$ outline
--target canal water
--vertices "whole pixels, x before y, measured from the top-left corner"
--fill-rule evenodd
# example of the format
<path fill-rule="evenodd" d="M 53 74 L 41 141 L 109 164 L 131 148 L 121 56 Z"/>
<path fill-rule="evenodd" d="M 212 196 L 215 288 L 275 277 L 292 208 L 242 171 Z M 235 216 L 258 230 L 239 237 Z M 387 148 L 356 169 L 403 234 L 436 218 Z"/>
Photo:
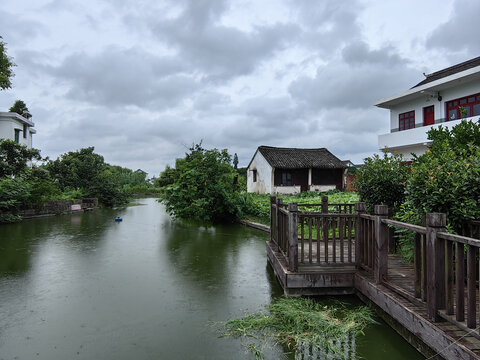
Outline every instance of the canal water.
<path fill-rule="evenodd" d="M 65 359 L 113 360 L 150 359 L 252 359 L 251 355 L 245 353 L 245 339 L 220 338 L 215 323 L 261 310 L 274 299 L 283 295 L 266 260 L 265 249 L 266 234 L 238 225 L 203 227 L 171 220 L 162 206 L 154 199 L 139 199 L 131 206 L 120 209 L 105 209 L 84 213 L 29 220 L 16 224 L 0 226 L 0 360 Z M 352 351 L 365 359 L 423 359 L 412 347 L 386 325 L 380 323 L 367 327 L 364 336 L 357 336 Z M 273 345 L 265 351 L 269 359 L 294 359 L 294 355 L 284 356 L 282 347 Z M 116 216 L 123 216 L 123 222 L 113 222 Z"/>

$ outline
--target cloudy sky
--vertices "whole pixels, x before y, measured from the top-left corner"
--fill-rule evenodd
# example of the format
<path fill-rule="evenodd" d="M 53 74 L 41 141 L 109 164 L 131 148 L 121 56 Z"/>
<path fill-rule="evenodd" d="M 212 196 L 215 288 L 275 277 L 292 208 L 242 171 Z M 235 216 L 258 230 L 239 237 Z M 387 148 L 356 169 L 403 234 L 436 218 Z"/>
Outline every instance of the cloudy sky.
<path fill-rule="evenodd" d="M 423 75 L 480 55 L 480 21 L 480 0 L 468 0 L 257 0 L 2 0 L 0 8 L 0 34 L 7 45 L 7 51 L 17 65 L 12 89 L 0 92 L 0 111 L 7 111 L 16 99 L 24 100 L 33 115 L 36 131 L 34 146 L 50 157 L 92 145 L 109 163 L 147 171 L 153 176 L 182 156 L 191 144 L 202 140 L 205 147 L 228 148 L 231 154 L 238 153 L 241 165 L 247 165 L 258 145 L 294 147 L 326 147 L 341 159 L 350 159 L 356 163 L 377 151 L 377 134 L 388 132 L 388 110 L 373 108 L 372 102 L 402 92 L 423 79 Z"/>

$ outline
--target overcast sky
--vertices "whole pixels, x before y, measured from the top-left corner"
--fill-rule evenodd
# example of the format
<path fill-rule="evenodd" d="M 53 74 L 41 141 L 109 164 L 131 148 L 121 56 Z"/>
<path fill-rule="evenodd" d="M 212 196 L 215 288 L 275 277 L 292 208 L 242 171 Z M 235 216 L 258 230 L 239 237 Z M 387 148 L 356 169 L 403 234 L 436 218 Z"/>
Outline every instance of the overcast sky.
<path fill-rule="evenodd" d="M 7 45 L 7 51 L 17 65 L 12 89 L 0 92 L 0 111 L 7 111 L 17 98 L 25 101 L 33 116 L 37 133 L 34 137 L 34 147 L 40 149 L 43 156 L 54 158 L 63 153 L 91 146 L 110 163 L 135 169 L 140 168 L 155 176 L 178 157 L 182 157 L 192 143 L 202 140 L 205 147 L 227 148 L 231 154 L 238 153 L 241 166 L 246 166 L 259 145 L 294 147 L 326 147 L 341 159 L 349 159 L 356 163 L 377 151 L 377 135 L 389 131 L 388 111 L 372 107 L 374 101 L 405 91 L 423 79 L 423 75 L 480 55 L 480 1 L 476 0 L 309 0 L 12 0 L 0 0 L 0 34 Z"/>

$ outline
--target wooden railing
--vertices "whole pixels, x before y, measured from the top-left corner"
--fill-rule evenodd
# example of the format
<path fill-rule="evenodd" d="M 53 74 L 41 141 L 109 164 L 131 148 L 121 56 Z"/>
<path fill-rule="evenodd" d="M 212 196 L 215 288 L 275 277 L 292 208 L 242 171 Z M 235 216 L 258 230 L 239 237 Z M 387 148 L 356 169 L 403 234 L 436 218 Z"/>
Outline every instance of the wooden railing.
<path fill-rule="evenodd" d="M 299 253 L 299 263 L 302 265 L 322 265 L 339 263 L 344 264 L 348 263 L 355 264 L 354 244 L 355 228 L 355 214 L 319 213 L 310 213 L 300 212 L 298 216 L 298 221 L 300 229 L 299 244 L 300 248 Z"/>
<path fill-rule="evenodd" d="M 397 227 L 413 232 L 414 238 L 414 277 L 405 281 L 412 281 L 408 287 L 414 289 L 413 297 L 407 288 L 404 295 L 426 304 L 428 318 L 433 321 L 438 321 L 443 318 L 462 328 L 469 329 L 480 327 L 480 320 L 477 315 L 477 299 L 480 295 L 478 287 L 479 255 L 480 241 L 471 236 L 480 237 L 480 221 L 470 221 L 463 231 L 464 236 L 446 233 L 446 215 L 439 213 L 426 213 L 425 227 L 388 219 L 388 207 L 383 205 L 376 205 L 374 215 L 365 214 L 365 203 L 355 203 L 354 214 L 348 207 L 337 207 L 342 213 L 329 212 L 333 205 L 322 201 L 322 204 L 283 204 L 283 200 L 271 197 L 271 239 L 285 257 L 289 271 L 296 272 L 308 267 L 356 264 L 357 268 L 373 275 L 376 284 L 384 283 L 393 288 L 394 284 L 388 282 L 388 250 L 390 234 L 389 227 Z M 305 211 L 309 207 L 314 210 L 318 210 L 317 206 L 323 211 Z"/>
<path fill-rule="evenodd" d="M 276 244 L 277 248 L 284 256 L 290 271 L 297 271 L 299 266 L 321 266 L 335 264 L 355 264 L 355 236 L 356 216 L 353 212 L 354 204 L 328 204 L 328 197 L 322 197 L 322 204 L 284 204 L 282 199 L 271 196 L 271 240 Z M 331 213 L 332 210 L 343 211 L 340 213 Z M 305 211 L 310 209 L 315 211 Z"/>

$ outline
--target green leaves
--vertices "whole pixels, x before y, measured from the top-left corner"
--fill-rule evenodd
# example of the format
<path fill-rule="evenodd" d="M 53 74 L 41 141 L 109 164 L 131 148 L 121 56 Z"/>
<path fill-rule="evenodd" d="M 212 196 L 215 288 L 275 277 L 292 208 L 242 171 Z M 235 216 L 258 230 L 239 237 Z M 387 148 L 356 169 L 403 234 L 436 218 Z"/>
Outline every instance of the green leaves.
<path fill-rule="evenodd" d="M 231 158 L 226 149 L 222 150 L 214 149 L 209 150 L 201 148 L 201 144 L 194 144 L 184 159 L 177 160 L 175 169 L 166 168 L 160 177 L 167 185 L 161 197 L 171 215 L 186 219 L 193 219 L 208 222 L 217 222 L 232 221 L 236 218 L 241 216 L 242 206 L 242 200 L 234 184 L 235 172 L 231 165 Z"/>
<path fill-rule="evenodd" d="M 408 167 L 401 155 L 389 155 L 385 152 L 383 158 L 376 155 L 370 158 L 365 158 L 365 164 L 357 171 L 356 188 L 361 198 L 366 204 L 369 211 L 373 210 L 374 205 L 388 205 L 390 208 L 397 209 L 403 201 L 405 197 L 405 188 L 408 172 Z"/>
<path fill-rule="evenodd" d="M 16 65 L 12 61 L 12 59 L 7 55 L 6 50 L 6 44 L 2 41 L 2 37 L 0 35 L 0 90 L 10 89 L 12 85 L 11 79 L 14 75 L 13 68 Z"/>

